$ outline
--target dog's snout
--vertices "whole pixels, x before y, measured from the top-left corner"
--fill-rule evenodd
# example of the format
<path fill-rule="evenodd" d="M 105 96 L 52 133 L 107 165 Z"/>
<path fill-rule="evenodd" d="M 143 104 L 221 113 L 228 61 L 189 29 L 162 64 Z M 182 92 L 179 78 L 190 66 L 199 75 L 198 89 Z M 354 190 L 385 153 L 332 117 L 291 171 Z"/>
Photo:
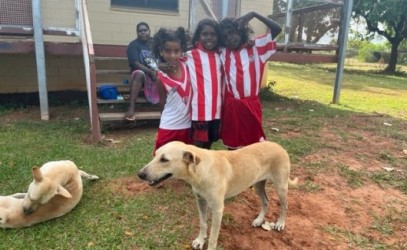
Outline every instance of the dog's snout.
<path fill-rule="evenodd" d="M 144 171 L 141 171 L 137 172 L 138 177 L 141 179 L 145 180 L 147 175 L 146 174 Z"/>
<path fill-rule="evenodd" d="M 25 215 L 29 215 L 33 213 L 33 209 L 29 207 L 23 207 L 23 210 Z"/>

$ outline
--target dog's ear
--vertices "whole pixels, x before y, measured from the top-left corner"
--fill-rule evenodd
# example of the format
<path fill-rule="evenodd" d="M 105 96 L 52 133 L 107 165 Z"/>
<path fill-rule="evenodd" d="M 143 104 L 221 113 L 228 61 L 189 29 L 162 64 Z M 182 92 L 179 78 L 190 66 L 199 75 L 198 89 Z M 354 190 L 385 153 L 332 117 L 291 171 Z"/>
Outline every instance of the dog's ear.
<path fill-rule="evenodd" d="M 70 192 L 60 185 L 59 185 L 57 189 L 57 194 L 67 198 L 72 198 L 72 194 L 71 196 Z"/>
<path fill-rule="evenodd" d="M 40 170 L 41 169 L 35 166 L 32 169 L 33 179 L 34 177 L 35 182 L 41 182 L 43 178 L 42 174 Z"/>
<path fill-rule="evenodd" d="M 195 173 L 195 166 L 199 164 L 201 160 L 200 159 L 197 155 L 192 153 L 188 151 L 185 151 L 183 155 L 183 160 L 187 162 L 188 164 L 188 165 L 192 163 L 194 164 L 193 169 Z"/>
<path fill-rule="evenodd" d="M 193 164 L 198 165 L 201 160 L 200 161 L 199 157 L 188 151 L 185 151 L 183 156 L 182 158 L 188 163 L 195 163 Z"/>

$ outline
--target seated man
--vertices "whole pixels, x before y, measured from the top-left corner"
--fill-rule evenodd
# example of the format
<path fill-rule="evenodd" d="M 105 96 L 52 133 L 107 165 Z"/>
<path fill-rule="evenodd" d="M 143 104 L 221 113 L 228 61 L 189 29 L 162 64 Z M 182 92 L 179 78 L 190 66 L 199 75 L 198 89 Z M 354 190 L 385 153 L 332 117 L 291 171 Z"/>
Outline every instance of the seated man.
<path fill-rule="evenodd" d="M 159 101 L 159 96 L 156 83 L 156 77 L 157 63 L 151 49 L 152 41 L 150 34 L 150 29 L 148 24 L 144 22 L 137 23 L 137 38 L 128 44 L 127 54 L 128 62 L 131 70 L 130 89 L 130 104 L 125 116 L 126 120 L 133 121 L 136 119 L 135 114 L 135 103 L 142 86 L 144 85 L 144 94 L 148 102 L 156 105 Z"/>

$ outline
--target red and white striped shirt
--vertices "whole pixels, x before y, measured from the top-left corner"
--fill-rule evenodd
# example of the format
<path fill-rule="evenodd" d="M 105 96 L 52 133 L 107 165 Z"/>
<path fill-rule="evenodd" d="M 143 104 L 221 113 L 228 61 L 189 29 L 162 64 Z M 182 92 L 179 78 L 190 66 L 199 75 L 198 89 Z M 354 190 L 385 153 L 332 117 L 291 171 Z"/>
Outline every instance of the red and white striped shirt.
<path fill-rule="evenodd" d="M 220 119 L 222 98 L 222 73 L 223 75 L 222 65 L 218 51 L 213 51 L 205 50 L 201 44 L 199 43 L 196 48 L 186 52 L 187 64 L 190 74 L 192 88 L 191 119 L 194 121 L 208 121 L 216 119 Z"/>
<path fill-rule="evenodd" d="M 222 48 L 221 59 L 223 63 L 225 72 L 226 90 L 237 99 L 242 99 L 246 97 L 253 97 L 258 96 L 261 84 L 261 79 L 263 75 L 264 66 L 270 56 L 276 52 L 276 42 L 272 40 L 271 34 L 269 33 L 255 39 L 255 43 L 253 46 L 243 45 L 239 50 L 232 50 L 228 48 Z"/>
<path fill-rule="evenodd" d="M 189 79 L 188 71 L 186 65 L 180 61 L 181 71 L 182 69 L 182 75 L 181 79 L 174 79 L 169 76 L 165 73 L 160 71 L 158 72 L 157 76 L 160 80 L 165 90 L 167 95 L 165 104 L 161 116 L 159 128 L 163 129 L 172 130 L 186 129 L 191 127 L 190 111 L 191 91 L 191 87 Z"/>

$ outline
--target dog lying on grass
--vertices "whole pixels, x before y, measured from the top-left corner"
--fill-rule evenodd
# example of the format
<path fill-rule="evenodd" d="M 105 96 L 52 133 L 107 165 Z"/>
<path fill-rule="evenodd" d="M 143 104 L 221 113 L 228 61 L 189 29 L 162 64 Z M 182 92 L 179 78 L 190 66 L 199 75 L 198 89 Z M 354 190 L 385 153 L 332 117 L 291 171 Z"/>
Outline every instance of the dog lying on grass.
<path fill-rule="evenodd" d="M 280 215 L 273 229 L 284 230 L 287 207 L 287 199 L 288 186 L 295 186 L 299 179 L 290 180 L 290 162 L 288 153 L 278 144 L 266 141 L 253 144 L 234 151 L 216 150 L 208 150 L 185 144 L 181 142 L 171 142 L 158 149 L 153 160 L 141 169 L 138 173 L 139 178 L 148 181 L 150 185 L 156 185 L 171 177 L 183 180 L 190 184 L 197 199 L 200 222 L 200 231 L 198 236 L 192 243 L 192 247 L 196 249 L 203 249 L 207 232 L 207 207 L 211 209 L 212 223 L 208 245 L 208 249 L 212 250 L 216 248 L 224 207 L 224 199 L 234 196 L 252 186 L 260 198 L 262 206 L 259 214 L 251 226 L 258 227 L 263 224 L 268 209 L 269 201 L 265 189 L 266 181 L 271 180 L 276 188 L 280 204 Z"/>
<path fill-rule="evenodd" d="M 71 161 L 53 161 L 45 163 L 41 168 L 35 167 L 32 168 L 33 180 L 29 186 L 27 193 L 19 193 L 8 196 L 0 196 L 0 228 L 17 228 L 28 227 L 38 223 L 62 216 L 71 211 L 79 202 L 82 196 L 83 190 L 82 177 L 92 180 L 98 179 L 98 176 L 89 174 L 83 171 L 78 169 L 76 165 Z"/>

